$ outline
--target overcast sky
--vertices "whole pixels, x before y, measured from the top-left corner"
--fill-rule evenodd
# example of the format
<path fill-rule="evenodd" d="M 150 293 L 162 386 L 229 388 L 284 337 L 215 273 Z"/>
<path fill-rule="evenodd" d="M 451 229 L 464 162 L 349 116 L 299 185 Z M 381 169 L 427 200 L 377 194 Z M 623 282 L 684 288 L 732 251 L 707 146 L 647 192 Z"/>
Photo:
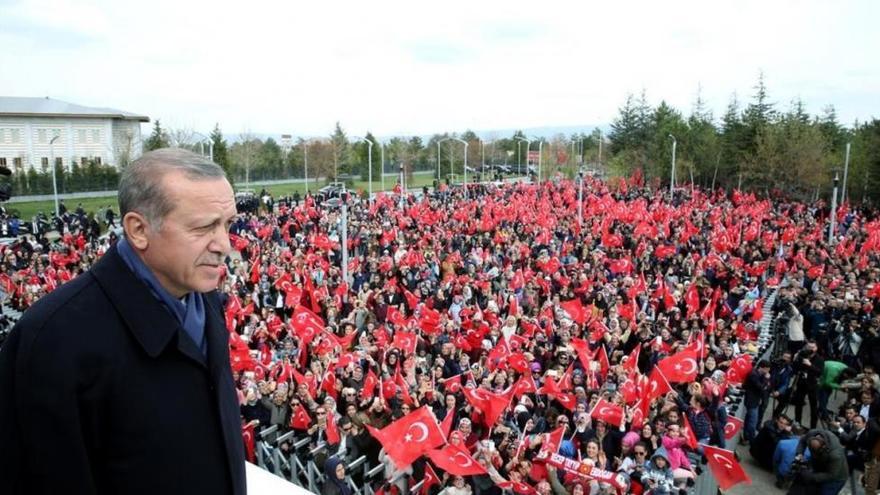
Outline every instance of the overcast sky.
<path fill-rule="evenodd" d="M 880 116 L 880 1 L 779 1 L 583 2 L 492 2 L 479 0 L 432 2 L 334 1 L 232 2 L 180 0 L 147 2 L 105 1 L 0 0 L 0 94 L 8 96 L 47 96 L 83 105 L 111 107 L 148 115 L 170 125 L 208 131 L 217 121 L 228 135 L 247 130 L 258 133 L 329 134 L 337 120 L 351 133 L 387 135 L 610 123 L 628 93 L 645 90 L 652 105 L 663 99 L 688 113 L 699 89 L 718 117 L 735 91 L 742 101 L 750 99 L 759 71 L 764 72 L 771 100 L 786 109 L 793 98 L 803 97 L 811 114 L 833 103 L 843 123 Z"/>

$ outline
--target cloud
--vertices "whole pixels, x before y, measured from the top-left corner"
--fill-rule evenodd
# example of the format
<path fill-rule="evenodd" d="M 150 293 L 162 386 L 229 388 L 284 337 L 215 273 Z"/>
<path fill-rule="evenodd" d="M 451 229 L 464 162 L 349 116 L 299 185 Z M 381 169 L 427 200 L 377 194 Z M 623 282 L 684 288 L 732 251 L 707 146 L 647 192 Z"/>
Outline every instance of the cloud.
<path fill-rule="evenodd" d="M 468 129 L 500 129 L 610 122 L 627 95 L 645 89 L 653 105 L 662 99 L 688 113 L 699 88 L 716 116 L 721 116 L 733 92 L 747 102 L 760 70 L 764 71 L 771 98 L 785 106 L 793 97 L 802 96 L 814 113 L 833 102 L 842 123 L 880 115 L 880 69 L 870 55 L 870 48 L 880 46 L 880 32 L 871 26 L 879 10 L 871 0 L 828 3 L 819 1 L 714 3 L 686 0 L 673 4 L 633 1 L 613 3 L 545 2 L 540 9 L 508 2 L 452 0 L 436 6 L 397 0 L 382 2 L 226 2 L 154 0 L 150 5 L 119 0 L 29 0 L 0 3 L 0 87 L 10 95 L 48 95 L 80 104 L 121 108 L 206 131 L 217 121 L 231 135 L 246 128 L 259 133 L 329 134 L 337 120 L 351 133 L 418 134 Z"/>

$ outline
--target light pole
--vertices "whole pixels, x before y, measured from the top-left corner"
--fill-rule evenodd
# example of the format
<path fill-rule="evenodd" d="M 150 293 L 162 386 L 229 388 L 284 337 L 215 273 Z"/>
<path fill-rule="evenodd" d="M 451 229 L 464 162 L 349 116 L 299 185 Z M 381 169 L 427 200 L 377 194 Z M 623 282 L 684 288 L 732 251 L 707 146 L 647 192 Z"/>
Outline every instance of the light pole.
<path fill-rule="evenodd" d="M 599 141 L 598 146 L 599 144 L 598 151 L 598 164 L 601 165 L 602 157 L 602 147 L 603 141 L 602 132 L 600 128 L 599 130 Z"/>
<path fill-rule="evenodd" d="M 833 244 L 834 240 L 834 235 L 836 220 L 837 200 L 838 190 L 839 176 L 837 171 L 835 171 L 835 175 L 833 181 L 833 185 L 832 204 L 830 214 L 830 222 L 828 234 L 828 241 L 829 245 Z"/>
<path fill-rule="evenodd" d="M 841 202 L 847 202 L 847 186 L 848 172 L 848 168 L 850 153 L 851 144 L 849 141 L 846 146 L 845 160 L 843 181 L 842 185 L 841 198 Z"/>
<path fill-rule="evenodd" d="M 670 192 L 670 201 L 672 200 L 674 195 L 675 179 L 676 151 L 677 141 L 675 137 L 671 134 L 668 135 L 673 140 L 672 155 L 671 171 Z"/>
<path fill-rule="evenodd" d="M 526 166 L 527 164 L 526 171 L 526 175 L 528 175 L 529 171 L 528 167 L 529 165 L 528 155 L 530 150 L 530 146 L 531 140 L 518 136 L 514 138 L 520 142 L 525 142 L 527 147 L 526 152 Z M 518 151 L 519 149 L 519 143 L 518 145 Z M 520 174 L 521 172 L 521 167 L 520 169 Z"/>
<path fill-rule="evenodd" d="M 441 182 L 440 161 L 440 144 L 442 140 L 442 139 L 437 141 L 437 181 L 438 187 Z"/>
<path fill-rule="evenodd" d="M 347 215 L 347 209 L 348 195 L 344 184 L 343 183 L 342 192 L 341 217 L 342 229 L 341 235 L 342 241 L 342 265 L 343 279 L 347 285 L 350 283 L 348 276 L 348 254 L 347 231 L 348 226 Z"/>
<path fill-rule="evenodd" d="M 214 161 L 213 148 L 214 144 L 212 139 L 198 132 L 194 132 L 194 134 L 202 138 L 200 141 L 201 154 L 204 155 L 204 145 L 206 141 L 209 146 L 209 158 L 212 163 Z"/>
<path fill-rule="evenodd" d="M 384 182 L 384 166 L 385 162 L 384 149 L 384 143 L 380 143 L 381 164 L 380 181 L 381 190 L 384 192 L 385 191 Z"/>
<path fill-rule="evenodd" d="M 304 167 L 304 172 L 305 188 L 306 196 L 308 195 L 309 191 L 308 168 L 308 152 L 307 154 L 308 146 L 308 140 L 303 140 Z"/>
<path fill-rule="evenodd" d="M 539 143 L 539 152 L 537 170 L 537 179 L 539 185 L 541 181 L 542 169 L 541 165 L 542 161 L 542 151 L 543 139 L 542 139 L 538 141 Z"/>
<path fill-rule="evenodd" d="M 372 152 L 373 142 L 365 137 L 354 136 L 353 139 L 356 141 L 362 141 L 368 143 L 368 196 L 371 200 L 372 196 Z"/>
<path fill-rule="evenodd" d="M 483 138 L 477 138 L 479 139 L 480 147 L 481 161 L 481 165 L 480 174 L 482 179 L 486 178 L 485 177 L 485 164 L 484 147 L 484 143 L 482 139 Z"/>
<path fill-rule="evenodd" d="M 578 174 L 579 180 L 578 203 L 578 226 L 582 228 L 583 214 L 583 186 L 584 176 L 583 167 L 580 167 Z"/>
<path fill-rule="evenodd" d="M 54 143 L 60 138 L 60 134 L 55 136 L 49 141 L 50 155 L 50 164 L 52 172 L 53 188 L 54 202 L 55 210 L 55 214 L 56 218 L 59 217 L 59 201 L 57 188 L 56 169 L 54 155 Z"/>

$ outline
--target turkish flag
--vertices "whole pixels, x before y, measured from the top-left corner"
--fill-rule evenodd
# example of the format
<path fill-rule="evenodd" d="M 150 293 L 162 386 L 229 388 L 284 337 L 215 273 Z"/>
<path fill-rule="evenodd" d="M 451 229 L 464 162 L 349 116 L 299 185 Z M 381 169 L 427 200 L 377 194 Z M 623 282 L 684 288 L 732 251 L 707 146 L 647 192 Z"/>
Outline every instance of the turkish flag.
<path fill-rule="evenodd" d="M 382 397 L 386 400 L 390 400 L 396 395 L 397 391 L 397 386 L 392 378 L 387 380 L 381 380 L 382 384 L 381 387 Z"/>
<path fill-rule="evenodd" d="M 416 350 L 417 338 L 415 334 L 411 332 L 397 331 L 394 336 L 392 343 L 392 347 L 399 349 L 407 355 L 414 355 Z"/>
<path fill-rule="evenodd" d="M 663 395 L 672 390 L 671 387 L 659 368 L 655 367 L 648 376 L 648 380 L 643 389 L 642 392 L 645 396 L 645 400 L 649 403 L 653 401 L 654 399 Z"/>
<path fill-rule="evenodd" d="M 734 359 L 730 367 L 726 373 L 726 377 L 729 384 L 741 384 L 752 370 L 753 365 L 751 356 L 747 354 L 742 354 L 735 359 Z"/>
<path fill-rule="evenodd" d="M 426 495 L 429 491 L 431 487 L 440 483 L 439 477 L 429 463 L 425 463 L 425 470 L 420 495 Z"/>
<path fill-rule="evenodd" d="M 402 395 L 402 399 L 404 403 L 409 405 L 413 405 L 413 400 L 410 394 L 409 390 L 409 386 L 405 380 L 400 372 L 400 368 L 398 367 L 393 378 L 395 383 L 399 388 Z"/>
<path fill-rule="evenodd" d="M 688 446 L 692 449 L 696 450 L 698 446 L 698 441 L 688 418 L 687 414 L 683 414 L 682 417 L 683 426 L 682 427 L 682 433 L 686 441 Z"/>
<path fill-rule="evenodd" d="M 374 395 L 375 389 L 378 384 L 378 378 L 371 368 L 369 370 L 364 380 L 363 388 L 361 389 L 360 394 L 361 400 L 364 400 L 368 398 L 372 398 Z"/>
<path fill-rule="evenodd" d="M 444 390 L 449 393 L 457 393 L 461 390 L 462 386 L 461 381 L 461 374 L 456 375 L 441 381 L 444 387 Z"/>
<path fill-rule="evenodd" d="M 763 316 L 763 302 L 762 298 L 758 298 L 754 304 L 754 308 L 751 314 L 751 320 L 755 322 L 760 322 Z"/>
<path fill-rule="evenodd" d="M 382 445 L 388 455 L 398 468 L 402 469 L 408 466 L 423 454 L 444 444 L 446 440 L 444 435 L 431 412 L 426 406 L 422 406 L 409 414 L 393 422 L 381 430 L 367 425 L 368 430 Z"/>
<path fill-rule="evenodd" d="M 323 319 L 302 305 L 296 307 L 290 321 L 291 326 L 295 333 L 300 339 L 305 347 L 309 345 L 315 337 L 324 331 L 325 325 Z"/>
<path fill-rule="evenodd" d="M 509 367 L 516 371 L 520 373 L 527 373 L 529 370 L 529 363 L 522 352 L 518 352 L 509 355 L 507 361 Z"/>
<path fill-rule="evenodd" d="M 574 411 L 576 409 L 577 401 L 575 394 L 571 393 L 561 393 L 554 396 L 556 401 L 570 411 Z"/>
<path fill-rule="evenodd" d="M 449 436 L 452 429 L 453 420 L 455 415 L 453 410 L 448 410 L 446 415 L 440 424 L 440 428 L 445 437 L 448 441 Z"/>
<path fill-rule="evenodd" d="M 290 426 L 292 429 L 303 430 L 307 430 L 311 425 L 312 421 L 306 410 L 302 404 L 298 404 L 291 415 Z"/>
<path fill-rule="evenodd" d="M 630 274 L 633 270 L 633 264 L 631 260 L 627 258 L 620 259 L 616 259 L 609 263 L 609 269 L 612 273 L 616 275 L 623 274 Z"/>
<path fill-rule="evenodd" d="M 538 493 L 532 486 L 526 483 L 518 481 L 505 481 L 497 483 L 497 486 L 503 490 L 510 490 L 519 495 L 537 495 Z"/>
<path fill-rule="evenodd" d="M 638 367 L 638 363 L 640 356 L 640 350 L 642 346 L 640 344 L 635 346 L 628 356 L 625 357 L 623 362 L 621 365 L 623 369 L 629 372 L 635 371 Z"/>
<path fill-rule="evenodd" d="M 691 283 L 687 290 L 685 294 L 685 300 L 687 308 L 687 318 L 688 318 L 700 311 L 700 301 L 699 294 L 695 283 Z"/>
<path fill-rule="evenodd" d="M 676 246 L 672 245 L 661 244 L 655 248 L 654 253 L 655 257 L 659 259 L 664 259 L 671 256 L 675 254 L 676 250 Z"/>
<path fill-rule="evenodd" d="M 418 297 L 407 289 L 403 289 L 403 291 L 410 313 L 414 312 L 420 301 L 419 297 Z"/>
<path fill-rule="evenodd" d="M 618 427 L 622 424 L 624 417 L 624 411 L 622 407 L 609 402 L 603 398 L 601 398 L 595 405 L 591 413 L 592 417 L 598 420 L 601 420 L 608 424 Z"/>
<path fill-rule="evenodd" d="M 657 368 L 660 370 L 670 383 L 685 383 L 694 381 L 697 375 L 699 368 L 697 363 L 698 359 L 696 352 L 692 349 L 685 349 L 673 355 L 663 359 L 657 363 Z"/>
<path fill-rule="evenodd" d="M 566 432 L 566 425 L 562 425 L 550 433 L 546 433 L 542 442 L 540 450 L 552 453 L 557 453 Z"/>
<path fill-rule="evenodd" d="M 535 383 L 534 378 L 530 375 L 523 375 L 513 386 L 512 390 L 514 398 L 518 398 L 525 394 L 532 394 L 537 393 L 537 387 Z"/>
<path fill-rule="evenodd" d="M 705 359 L 708 355 L 708 349 L 705 345 L 705 336 L 704 332 L 700 332 L 692 336 L 692 341 L 686 346 L 684 350 L 692 350 L 700 360 Z"/>
<path fill-rule="evenodd" d="M 451 444 L 439 449 L 427 451 L 427 455 L 432 462 L 439 468 L 451 474 L 460 476 L 477 475 L 487 474 L 486 470 L 465 450 Z"/>
<path fill-rule="evenodd" d="M 336 424 L 335 414 L 331 411 L 328 411 L 326 417 L 326 438 L 328 443 L 332 445 L 340 443 L 340 436 L 338 428 Z"/>
<path fill-rule="evenodd" d="M 255 441 L 255 424 L 249 423 L 243 426 L 242 435 L 245 451 L 247 461 L 254 463 L 256 462 L 255 448 L 256 450 Z"/>
<path fill-rule="evenodd" d="M 724 428 L 724 435 L 726 440 L 732 440 L 736 435 L 742 429 L 744 421 L 734 416 L 728 416 L 727 421 Z"/>
<path fill-rule="evenodd" d="M 584 307 L 579 299 L 574 299 L 560 303 L 560 307 L 568 314 L 571 319 L 581 325 L 585 323 L 587 319 L 587 315 Z"/>
<path fill-rule="evenodd" d="M 719 488 L 726 491 L 731 487 L 743 482 L 751 484 L 751 479 L 736 459 L 734 452 L 707 445 L 704 445 L 704 454 L 711 470 L 718 482 Z"/>

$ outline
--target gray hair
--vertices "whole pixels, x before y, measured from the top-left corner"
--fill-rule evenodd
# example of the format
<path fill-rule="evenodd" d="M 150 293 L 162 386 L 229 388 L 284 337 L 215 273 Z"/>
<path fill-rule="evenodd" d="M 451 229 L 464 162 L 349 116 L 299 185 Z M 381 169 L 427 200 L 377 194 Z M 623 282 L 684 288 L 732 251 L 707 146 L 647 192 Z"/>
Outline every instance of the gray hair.
<path fill-rule="evenodd" d="M 146 153 L 123 169 L 118 186 L 118 200 L 121 219 L 126 213 L 134 211 L 144 215 L 153 228 L 160 228 L 163 220 L 172 210 L 174 206 L 163 187 L 163 179 L 166 174 L 177 171 L 183 173 L 186 178 L 192 180 L 208 180 L 226 178 L 225 173 L 222 168 L 202 155 L 187 150 L 176 148 L 163 148 Z"/>

